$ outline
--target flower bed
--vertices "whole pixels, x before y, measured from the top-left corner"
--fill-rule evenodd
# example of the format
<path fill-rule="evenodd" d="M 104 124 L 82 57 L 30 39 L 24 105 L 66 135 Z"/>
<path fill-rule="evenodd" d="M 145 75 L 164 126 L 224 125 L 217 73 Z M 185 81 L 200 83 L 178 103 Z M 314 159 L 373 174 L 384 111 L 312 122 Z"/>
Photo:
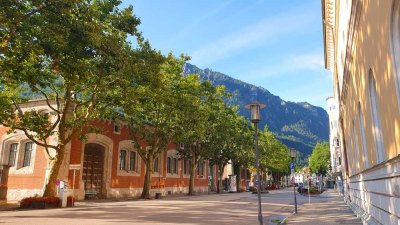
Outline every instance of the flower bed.
<path fill-rule="evenodd" d="M 51 208 L 55 208 L 59 207 L 59 202 L 60 202 L 59 198 L 55 197 L 40 197 L 34 196 L 36 197 L 29 197 L 25 198 L 20 201 L 20 207 L 23 208 L 33 208 L 38 209 Z"/>

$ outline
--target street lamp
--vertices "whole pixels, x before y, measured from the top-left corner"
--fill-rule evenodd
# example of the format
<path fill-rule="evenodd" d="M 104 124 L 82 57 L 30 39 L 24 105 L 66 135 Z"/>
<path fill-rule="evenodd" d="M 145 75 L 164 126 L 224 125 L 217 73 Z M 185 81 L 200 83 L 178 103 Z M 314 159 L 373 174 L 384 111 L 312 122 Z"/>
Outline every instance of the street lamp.
<path fill-rule="evenodd" d="M 263 220 L 261 208 L 261 183 L 259 167 L 259 160 L 258 139 L 258 131 L 257 124 L 260 120 L 260 109 L 265 108 L 266 105 L 262 104 L 261 104 L 257 101 L 254 102 L 246 105 L 245 108 L 250 109 L 251 113 L 251 121 L 254 125 L 255 129 L 255 141 L 256 161 L 257 178 L 257 182 L 258 206 L 258 216 L 259 224 L 261 225 L 263 224 Z"/>
<path fill-rule="evenodd" d="M 294 202 L 295 212 L 297 215 L 297 200 L 295 186 L 295 174 L 294 169 L 292 169 L 293 179 L 294 179 L 293 183 L 294 197 Z M 295 163 L 295 159 L 297 155 L 297 154 L 296 150 L 292 149 L 290 151 L 290 156 L 292 160 L 293 166 L 293 168 Z"/>

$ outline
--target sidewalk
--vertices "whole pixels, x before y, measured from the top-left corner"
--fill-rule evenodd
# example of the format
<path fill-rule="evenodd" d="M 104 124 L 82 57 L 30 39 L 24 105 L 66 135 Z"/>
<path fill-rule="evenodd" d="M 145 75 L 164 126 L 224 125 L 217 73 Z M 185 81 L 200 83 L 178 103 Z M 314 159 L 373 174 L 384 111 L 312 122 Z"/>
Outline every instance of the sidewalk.
<path fill-rule="evenodd" d="M 286 224 L 293 225 L 306 225 L 310 224 L 317 225 L 321 224 L 322 225 L 341 224 L 362 225 L 361 221 L 344 202 L 342 197 L 337 194 L 335 190 L 329 189 L 318 197 L 311 198 L 311 205 L 308 205 L 308 203 L 299 206 L 298 210 L 298 214 L 293 214 L 286 220 Z"/>

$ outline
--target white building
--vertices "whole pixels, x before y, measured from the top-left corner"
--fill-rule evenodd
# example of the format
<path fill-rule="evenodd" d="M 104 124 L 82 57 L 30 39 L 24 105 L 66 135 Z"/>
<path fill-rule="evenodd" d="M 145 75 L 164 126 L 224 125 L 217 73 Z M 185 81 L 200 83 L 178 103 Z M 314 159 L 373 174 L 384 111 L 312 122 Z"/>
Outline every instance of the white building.
<path fill-rule="evenodd" d="M 340 138 L 339 115 L 339 105 L 337 97 L 328 97 L 327 100 L 328 110 L 330 135 L 329 139 L 330 147 L 331 173 L 332 177 L 335 181 L 335 187 L 340 194 L 344 193 L 343 192 L 343 182 L 341 166 L 342 164 L 342 156 L 340 146 Z"/>

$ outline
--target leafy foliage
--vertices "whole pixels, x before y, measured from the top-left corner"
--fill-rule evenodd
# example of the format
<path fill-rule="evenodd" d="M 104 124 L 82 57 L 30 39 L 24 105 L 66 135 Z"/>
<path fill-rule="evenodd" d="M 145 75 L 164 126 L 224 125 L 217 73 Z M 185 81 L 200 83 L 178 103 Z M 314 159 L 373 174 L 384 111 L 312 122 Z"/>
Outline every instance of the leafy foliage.
<path fill-rule="evenodd" d="M 309 159 L 309 164 L 310 168 L 313 172 L 317 172 L 324 175 L 328 172 L 328 168 L 330 163 L 330 152 L 329 143 L 327 142 L 320 142 L 322 143 L 317 143 Z"/>
<path fill-rule="evenodd" d="M 268 130 L 268 127 L 265 127 L 263 132 L 260 133 L 259 147 L 260 149 L 260 168 L 266 168 L 274 174 L 278 174 L 283 175 L 287 174 L 289 171 L 289 166 L 290 160 L 289 152 L 288 148 L 279 141 L 272 132 Z"/>
<path fill-rule="evenodd" d="M 102 117 L 103 110 L 109 107 L 111 97 L 116 94 L 119 89 L 109 89 L 118 86 L 122 80 L 120 76 L 127 72 L 134 63 L 133 50 L 127 40 L 128 35 L 136 37 L 140 45 L 143 39 L 135 27 L 141 22 L 133 14 L 133 8 L 129 7 L 121 10 L 118 7 L 121 2 L 112 0 L 94 1 L 73 0 L 69 1 L 51 1 L 41 0 L 29 1 L 6 0 L 0 2 L 0 83 L 3 89 L 0 95 L 0 123 L 10 128 L 10 132 L 17 130 L 23 131 L 27 137 L 38 145 L 45 147 L 48 156 L 51 160 L 52 170 L 44 196 L 55 196 L 55 181 L 64 156 L 65 145 L 94 119 Z M 31 98 L 38 98 L 43 100 L 49 109 L 48 113 L 32 110 L 25 111 L 20 107 Z M 52 134 L 57 136 L 57 143 L 48 143 L 49 138 Z"/>

